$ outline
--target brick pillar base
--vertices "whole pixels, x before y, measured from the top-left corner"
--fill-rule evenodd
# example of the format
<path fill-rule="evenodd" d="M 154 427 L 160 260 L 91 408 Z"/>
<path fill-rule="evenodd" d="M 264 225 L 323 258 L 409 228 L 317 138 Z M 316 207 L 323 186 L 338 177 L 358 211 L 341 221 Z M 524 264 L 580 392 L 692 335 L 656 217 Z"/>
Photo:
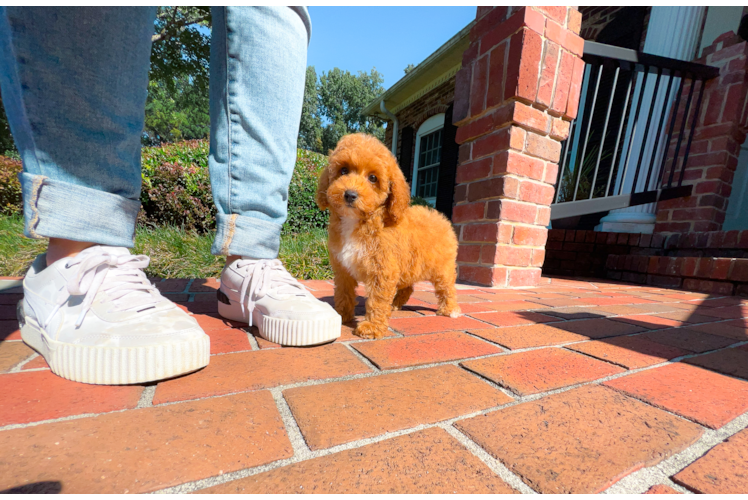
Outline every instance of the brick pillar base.
<path fill-rule="evenodd" d="M 706 84 L 699 116 L 694 132 L 683 183 L 694 185 L 692 196 L 659 202 L 657 207 L 655 233 L 668 234 L 682 232 L 720 231 L 724 221 L 741 145 L 745 139 L 748 120 L 748 44 L 731 31 L 719 36 L 712 45 L 705 48 L 702 57 L 695 61 L 720 68 L 720 75 Z M 663 186 L 668 178 L 679 137 L 675 132 L 669 147 L 663 178 Z M 683 137 L 676 168 L 681 169 L 684 152 L 690 133 L 693 109 L 689 113 L 688 122 Z M 690 87 L 686 85 L 681 96 L 681 102 L 676 123 L 681 124 Z M 680 173 L 677 169 L 673 177 L 676 183 Z M 700 90 L 700 84 L 695 89 L 694 95 Z"/>
<path fill-rule="evenodd" d="M 460 146 L 453 220 L 459 231 L 459 280 L 491 286 L 530 286 L 538 284 L 544 259 L 551 204 L 555 192 L 561 143 L 568 136 L 570 121 L 576 117 L 584 65 L 581 57 L 584 41 L 578 36 L 582 15 L 572 7 L 503 7 L 478 7 L 477 20 L 470 33 L 470 45 L 463 55 L 463 65 L 456 78 L 454 121 L 458 128 L 456 139 Z"/>

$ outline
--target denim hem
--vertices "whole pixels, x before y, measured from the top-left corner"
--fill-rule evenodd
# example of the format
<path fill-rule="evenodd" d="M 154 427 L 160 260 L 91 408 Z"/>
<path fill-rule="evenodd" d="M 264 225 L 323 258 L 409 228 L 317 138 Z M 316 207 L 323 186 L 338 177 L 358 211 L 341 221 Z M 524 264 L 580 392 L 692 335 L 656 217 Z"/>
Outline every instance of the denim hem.
<path fill-rule="evenodd" d="M 217 226 L 216 237 L 211 250 L 214 255 L 237 255 L 248 258 L 257 259 L 274 259 L 278 256 L 280 241 L 281 226 L 277 224 L 252 217 L 233 214 L 217 214 Z"/>
<path fill-rule="evenodd" d="M 134 233 L 141 202 L 117 195 L 94 189 L 23 172 L 19 176 L 21 182 L 24 205 L 25 235 L 30 238 L 40 239 L 50 237 L 89 242 L 113 246 L 122 246 L 130 248 L 134 246 Z"/>

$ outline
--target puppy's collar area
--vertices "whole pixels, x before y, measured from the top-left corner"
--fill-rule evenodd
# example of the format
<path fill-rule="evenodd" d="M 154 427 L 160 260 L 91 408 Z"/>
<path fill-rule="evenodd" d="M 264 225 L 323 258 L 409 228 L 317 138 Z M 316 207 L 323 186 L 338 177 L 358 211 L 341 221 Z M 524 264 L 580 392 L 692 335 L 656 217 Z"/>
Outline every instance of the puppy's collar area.
<path fill-rule="evenodd" d="M 240 292 L 240 301 L 242 314 L 246 313 L 244 296 L 247 296 L 246 305 L 249 326 L 253 326 L 253 312 L 257 301 L 272 291 L 279 295 L 295 296 L 306 296 L 306 289 L 292 277 L 284 267 L 280 260 L 263 260 L 243 259 L 236 262 L 236 268 L 243 276 Z"/>

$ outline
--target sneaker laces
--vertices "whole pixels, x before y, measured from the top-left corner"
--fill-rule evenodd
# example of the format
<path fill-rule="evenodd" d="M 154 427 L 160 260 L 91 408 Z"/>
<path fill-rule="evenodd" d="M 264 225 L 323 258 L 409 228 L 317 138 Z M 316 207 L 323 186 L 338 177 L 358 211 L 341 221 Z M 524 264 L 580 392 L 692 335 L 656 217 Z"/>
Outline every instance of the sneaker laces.
<path fill-rule="evenodd" d="M 115 253 L 104 247 L 94 247 L 94 250 L 85 250 L 74 257 L 66 264 L 67 268 L 79 266 L 77 272 L 67 283 L 67 290 L 70 295 L 85 295 L 80 313 L 75 323 L 75 327 L 80 327 L 96 296 L 99 291 L 105 292 L 108 298 L 104 301 L 114 301 L 127 296 L 132 301 L 126 306 L 118 305 L 118 310 L 127 311 L 136 309 L 141 310 L 150 308 L 163 299 L 159 293 L 141 270 L 147 267 L 150 259 L 144 255 L 136 255 Z M 50 315 L 50 319 L 67 299 L 66 297 Z"/>
<path fill-rule="evenodd" d="M 248 323 L 252 327 L 253 313 L 256 301 L 262 298 L 271 290 L 281 292 L 289 295 L 306 296 L 306 289 L 292 277 L 284 267 L 279 259 L 271 260 L 239 260 L 236 268 L 243 268 L 249 266 L 255 266 L 244 275 L 240 291 L 240 300 L 242 315 L 247 309 L 249 318 Z M 245 295 L 247 299 L 247 304 L 245 309 Z"/>

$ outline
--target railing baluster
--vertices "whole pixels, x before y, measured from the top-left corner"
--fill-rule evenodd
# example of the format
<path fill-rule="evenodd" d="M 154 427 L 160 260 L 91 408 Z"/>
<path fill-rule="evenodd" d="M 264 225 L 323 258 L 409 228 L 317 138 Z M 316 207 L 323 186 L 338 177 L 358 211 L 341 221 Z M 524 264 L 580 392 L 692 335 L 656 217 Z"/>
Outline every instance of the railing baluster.
<path fill-rule="evenodd" d="M 670 71 L 668 84 L 665 96 L 660 113 L 660 119 L 656 134 L 655 141 L 650 161 L 650 165 L 648 170 L 646 183 L 647 189 L 649 189 L 651 177 L 654 170 L 654 165 L 662 133 L 662 129 L 667 113 L 666 107 L 668 104 L 670 94 L 672 90 L 674 78 Z"/>
<path fill-rule="evenodd" d="M 685 126 L 688 118 L 688 114 L 695 86 L 693 79 L 690 87 L 682 122 L 675 151 L 671 170 L 668 182 L 668 187 L 671 187 L 673 176 L 678 163 L 678 156 L 684 132 L 685 132 Z M 682 77 L 682 82 L 685 81 L 685 76 Z M 677 109 L 673 111 L 677 111 Z"/>
<path fill-rule="evenodd" d="M 671 108 L 673 112 L 668 134 L 665 144 L 666 149 L 662 161 L 660 169 L 660 173 L 657 185 L 659 189 L 662 185 L 662 180 L 664 177 L 664 169 L 666 161 L 668 157 L 668 153 L 677 115 L 677 111 L 682 93 L 684 82 L 684 80 L 681 76 L 678 93 L 677 93 L 675 105 Z M 674 164 L 671 164 L 671 171 L 674 167 Z"/>
<path fill-rule="evenodd" d="M 569 145 L 572 141 L 572 137 L 574 132 L 575 120 L 571 120 L 569 133 L 567 138 L 564 142 L 564 145 L 561 159 L 561 163 L 557 177 L 555 203 L 558 203 L 560 195 L 561 189 L 561 182 L 563 178 L 563 174 L 566 164 L 566 160 L 569 153 Z"/>
<path fill-rule="evenodd" d="M 641 144 L 639 157 L 636 168 L 633 181 L 633 188 L 632 193 L 635 191 L 639 176 L 643 158 L 646 148 L 650 125 L 653 114 L 662 73 L 662 68 L 658 68 L 657 76 L 653 93 L 653 98 L 649 108 L 649 112 Z M 648 186 L 646 183 L 642 191 L 648 191 Z M 646 79 L 641 91 L 644 92 L 646 85 Z"/>
<path fill-rule="evenodd" d="M 592 199 L 594 192 L 601 159 L 602 152 L 604 147 L 605 139 L 615 91 L 617 86 L 617 82 L 620 69 L 618 65 L 615 72 L 614 79 L 610 95 L 609 103 L 607 108 L 602 135 L 598 152 L 593 180 L 591 185 L 590 194 L 588 199 Z"/>
<path fill-rule="evenodd" d="M 636 73 L 633 73 L 629 81 L 622 114 L 619 125 L 619 129 L 614 149 L 613 161 L 612 160 L 605 192 L 605 196 L 610 196 L 610 186 L 614 170 L 616 170 L 616 162 L 620 140 L 625 122 L 625 116 L 627 116 L 629 101 L 631 95 L 632 83 L 636 77 Z M 617 68 L 620 69 L 620 62 Z"/>
<path fill-rule="evenodd" d="M 629 143 L 624 160 L 624 167 L 622 179 L 619 192 L 619 195 L 623 194 L 627 171 L 628 171 L 628 165 L 630 158 L 630 154 L 633 146 L 637 128 L 639 115 L 640 112 L 644 94 L 644 90 L 646 86 L 647 76 L 646 67 L 645 71 L 641 72 L 642 76 L 642 83 L 639 98 L 634 117 Z M 632 184 L 631 193 L 634 194 L 636 186 Z"/>
<path fill-rule="evenodd" d="M 694 134 L 695 129 L 697 124 L 698 116 L 700 112 L 702 99 L 706 82 L 700 79 L 701 85 L 699 94 L 695 108 L 688 140 L 680 173 L 678 182 L 678 186 L 682 185 L 687 162 L 690 151 L 691 144 Z M 687 119 L 687 115 L 684 115 L 684 119 Z M 695 79 L 692 85 L 695 85 Z"/>
<path fill-rule="evenodd" d="M 603 66 L 600 63 L 591 107 L 587 126 L 587 130 L 584 139 L 584 143 L 581 154 L 577 163 L 577 178 L 572 202 L 576 201 L 579 183 L 582 174 L 584 163 L 584 159 L 588 142 L 590 129 L 594 115 L 595 108 Z"/>

